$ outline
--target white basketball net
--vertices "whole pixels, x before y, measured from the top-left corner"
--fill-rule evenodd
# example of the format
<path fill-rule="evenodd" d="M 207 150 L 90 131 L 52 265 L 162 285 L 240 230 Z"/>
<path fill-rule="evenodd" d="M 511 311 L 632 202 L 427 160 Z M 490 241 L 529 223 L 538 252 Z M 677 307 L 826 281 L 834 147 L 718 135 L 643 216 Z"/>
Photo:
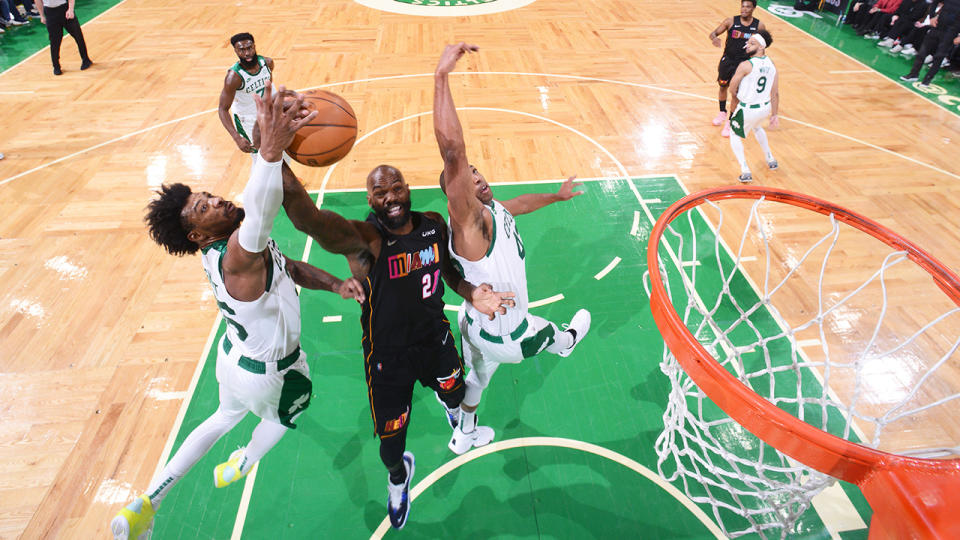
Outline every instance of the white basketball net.
<path fill-rule="evenodd" d="M 785 249 L 771 247 L 770 230 L 777 230 L 766 211 L 775 207 L 808 213 L 807 220 L 820 214 L 770 202 L 759 199 L 748 208 L 741 200 L 745 224 L 736 253 L 730 253 L 719 241 L 724 216 L 718 204 L 708 201 L 704 210 L 717 225 L 717 234 L 704 235 L 706 213 L 689 211 L 675 219 L 665 233 L 659 251 L 660 270 L 667 292 L 687 328 L 726 369 L 757 393 L 806 422 L 838 436 L 887 451 L 929 457 L 958 454 L 956 440 L 922 448 L 895 448 L 902 438 L 888 428 L 930 412 L 959 397 L 960 388 L 945 387 L 937 374 L 960 347 L 960 309 L 947 300 L 941 314 L 917 322 L 906 332 L 901 321 L 892 326 L 894 306 L 889 300 L 901 277 L 897 267 L 923 272 L 901 252 L 889 250 L 876 258 L 880 267 L 863 273 L 861 281 L 835 283 L 824 277 L 852 265 L 839 250 L 841 231 L 854 242 L 875 242 L 869 235 L 823 215 L 824 233 L 805 234 L 809 245 L 792 255 Z M 811 505 L 811 499 L 835 481 L 768 446 L 729 418 L 694 384 L 665 345 L 661 369 L 670 381 L 669 401 L 663 417 L 664 429 L 656 443 L 659 473 L 665 480 L 681 486 L 693 501 L 710 507 L 717 523 L 730 538 L 754 533 L 764 538 L 786 537 Z M 894 399 L 868 399 L 877 392 L 876 374 L 920 350 L 924 364 L 896 389 Z M 852 354 L 845 334 L 836 329 L 855 318 L 861 340 Z M 744 274 L 744 265 L 763 275 L 762 284 L 754 285 Z M 797 308 L 797 291 L 804 291 L 811 307 L 805 311 Z M 708 235 L 712 246 L 697 246 Z M 855 299 L 867 296 L 867 307 Z M 934 287 L 933 296 L 947 297 Z M 898 336 L 888 338 L 894 325 Z"/>

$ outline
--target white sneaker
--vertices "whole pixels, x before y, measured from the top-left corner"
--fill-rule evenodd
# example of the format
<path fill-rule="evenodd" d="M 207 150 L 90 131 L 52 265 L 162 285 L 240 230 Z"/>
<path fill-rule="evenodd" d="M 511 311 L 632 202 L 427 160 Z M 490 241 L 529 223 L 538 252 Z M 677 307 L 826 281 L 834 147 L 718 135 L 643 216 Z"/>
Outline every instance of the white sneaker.
<path fill-rule="evenodd" d="M 743 172 L 738 178 L 738 180 L 742 183 L 749 183 L 753 181 L 751 172 Z"/>
<path fill-rule="evenodd" d="M 924 64 L 932 64 L 933 58 L 933 56 L 932 55 L 928 55 L 924 60 Z"/>
<path fill-rule="evenodd" d="M 769 170 L 777 170 L 779 166 L 777 160 L 774 159 L 767 162 Z"/>
<path fill-rule="evenodd" d="M 902 51 L 903 49 L 902 45 L 897 44 L 893 46 L 892 46 L 890 50 L 891 53 L 898 53 Z"/>
<path fill-rule="evenodd" d="M 892 47 L 894 43 L 894 39 L 889 37 L 879 41 L 877 45 L 881 47 Z"/>
<path fill-rule="evenodd" d="M 449 449 L 457 455 L 461 455 L 472 448 L 485 446 L 491 442 L 495 436 L 495 432 L 491 427 L 476 425 L 474 431 L 467 433 L 463 433 L 459 424 L 454 431 L 448 445 Z"/>
<path fill-rule="evenodd" d="M 917 53 L 916 49 L 908 45 L 908 46 L 904 47 L 904 48 L 901 52 L 902 55 L 909 57 L 915 56 Z"/>
<path fill-rule="evenodd" d="M 567 326 L 565 330 L 572 329 L 576 333 L 573 344 L 569 347 L 559 352 L 558 355 L 562 357 L 568 357 L 573 351 L 577 345 L 585 336 L 588 332 L 591 324 L 591 316 L 590 312 L 584 309 L 580 309 L 575 314 Z"/>

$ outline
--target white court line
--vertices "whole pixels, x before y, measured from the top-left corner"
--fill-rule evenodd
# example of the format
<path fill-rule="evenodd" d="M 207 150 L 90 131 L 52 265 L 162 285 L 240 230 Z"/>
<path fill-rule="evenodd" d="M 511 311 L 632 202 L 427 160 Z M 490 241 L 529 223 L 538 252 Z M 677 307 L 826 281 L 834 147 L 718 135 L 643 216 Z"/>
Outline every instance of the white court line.
<path fill-rule="evenodd" d="M 797 347 L 812 347 L 819 346 L 822 342 L 818 339 L 807 339 L 805 340 L 801 340 L 797 341 Z"/>
<path fill-rule="evenodd" d="M 564 299 L 564 295 L 561 293 L 538 301 L 532 302 L 528 304 L 528 308 L 533 308 L 538 307 L 559 301 Z"/>
<path fill-rule="evenodd" d="M 327 323 L 337 322 L 341 322 L 342 320 L 342 315 L 335 315 L 333 316 L 325 316 L 322 318 L 322 322 Z"/>
<path fill-rule="evenodd" d="M 874 70 L 870 69 L 865 69 L 863 70 L 833 70 L 828 72 L 831 74 L 851 74 L 872 73 L 878 73 Z"/>
<path fill-rule="evenodd" d="M 237 516 L 231 536 L 231 540 L 240 540 L 241 538 L 247 512 L 252 494 L 253 487 L 257 476 L 259 462 L 254 464 L 252 468 L 245 479 L 244 487 L 240 503 L 237 512 Z"/>
<path fill-rule="evenodd" d="M 633 221 L 630 233 L 631 236 L 638 236 L 639 232 L 640 211 L 634 211 Z"/>
<path fill-rule="evenodd" d="M 602 270 L 593 277 L 597 280 L 601 280 L 604 277 L 611 271 L 620 263 L 622 259 L 618 255 Z"/>
<path fill-rule="evenodd" d="M 452 75 L 496 75 L 529 76 L 601 82 L 658 91 L 664 93 L 675 94 L 700 100 L 713 102 L 716 98 L 656 86 L 604 78 L 559 74 L 518 72 L 477 71 L 479 72 L 453 72 Z M 201 115 L 215 112 L 218 109 L 208 109 L 136 131 L 132 133 L 114 138 L 10 177 L 0 180 L 0 186 L 13 180 L 71 158 L 121 140 L 174 123 Z M 809 128 L 829 133 L 872 148 L 881 149 L 890 154 L 942 173 L 953 178 L 960 180 L 960 175 L 952 173 L 893 151 L 885 149 L 850 136 L 840 134 L 831 130 L 781 115 L 781 119 L 799 124 Z M 335 87 L 358 83 L 434 76 L 432 72 L 418 74 L 398 75 L 358 79 L 350 81 L 336 82 L 304 88 L 304 90 Z M 944 108 L 940 103 L 932 101 Z M 329 177 L 325 175 L 324 182 Z M 955 114 L 952 110 L 945 109 Z"/>
<path fill-rule="evenodd" d="M 600 446 L 577 440 L 549 437 L 531 437 L 498 441 L 459 456 L 444 464 L 415 485 L 410 491 L 410 505 L 420 495 L 437 481 L 454 470 L 474 460 L 487 455 L 506 450 L 525 447 L 553 447 L 573 449 L 593 454 L 618 463 L 634 471 L 665 491 L 679 502 L 705 526 L 717 539 L 725 538 L 721 530 L 709 516 L 677 488 L 661 479 L 658 475 L 641 464 L 621 454 Z M 389 518 L 386 516 L 371 536 L 371 540 L 380 539 L 390 530 Z"/>

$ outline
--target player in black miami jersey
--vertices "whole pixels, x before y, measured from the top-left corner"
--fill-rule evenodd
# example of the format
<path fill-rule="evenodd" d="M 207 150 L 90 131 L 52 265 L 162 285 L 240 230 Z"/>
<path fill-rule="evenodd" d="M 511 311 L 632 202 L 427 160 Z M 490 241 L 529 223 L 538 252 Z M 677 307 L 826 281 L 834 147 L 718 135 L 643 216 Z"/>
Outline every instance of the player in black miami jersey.
<path fill-rule="evenodd" d="M 413 453 L 405 451 L 406 431 L 410 421 L 412 394 L 416 381 L 434 390 L 447 409 L 452 428 L 459 417 L 459 407 L 465 392 L 463 366 L 443 310 L 444 281 L 459 294 L 491 318 L 515 305 L 512 292 L 494 292 L 488 284 L 474 285 L 464 280 L 453 266 L 448 255 L 448 229 L 441 216 L 434 212 L 412 212 L 409 188 L 400 171 L 390 165 L 380 165 L 367 176 L 368 202 L 372 210 L 366 221 L 347 220 L 332 211 L 318 209 L 289 167 L 284 166 L 284 207 L 294 226 L 310 235 L 327 251 L 346 255 L 354 276 L 363 283 L 365 295 L 362 312 L 364 366 L 375 433 L 380 437 L 380 457 L 389 471 L 388 490 L 388 512 L 392 527 L 403 528 L 409 512 L 409 491 L 415 463 Z"/>
<path fill-rule="evenodd" d="M 715 47 L 721 47 L 720 34 L 727 33 L 723 55 L 718 63 L 719 105 L 719 112 L 712 122 L 716 126 L 723 124 L 722 136 L 729 137 L 730 130 L 726 105 L 728 86 L 737 68 L 741 62 L 750 58 L 745 49 L 748 38 L 760 30 L 766 29 L 763 23 L 752 16 L 756 6 L 756 0 L 743 0 L 740 4 L 740 15 L 727 18 L 714 30 L 708 35 Z"/>

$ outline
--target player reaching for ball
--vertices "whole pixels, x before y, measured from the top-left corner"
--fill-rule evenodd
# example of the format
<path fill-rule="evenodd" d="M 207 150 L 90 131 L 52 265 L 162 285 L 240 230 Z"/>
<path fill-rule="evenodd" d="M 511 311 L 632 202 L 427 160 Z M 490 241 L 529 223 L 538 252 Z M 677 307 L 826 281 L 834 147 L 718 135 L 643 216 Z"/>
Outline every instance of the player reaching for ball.
<path fill-rule="evenodd" d="M 256 50 L 253 35 L 243 32 L 232 36 L 230 41 L 239 60 L 227 72 L 219 100 L 218 115 L 221 122 L 241 151 L 252 154 L 258 150 L 253 141 L 254 127 L 257 117 L 257 109 L 253 96 L 262 96 L 267 83 L 271 82 L 274 68 L 274 59 L 258 55 Z"/>
<path fill-rule="evenodd" d="M 591 321 L 590 312 L 580 308 L 572 318 L 566 330 L 560 331 L 554 323 L 529 313 L 525 258 L 526 252 L 513 216 L 529 213 L 556 202 L 567 201 L 583 192 L 574 192 L 574 176 L 565 181 L 557 193 L 527 194 L 501 202 L 495 199 L 485 179 L 467 159 L 463 132 L 452 97 L 448 76 L 465 52 L 478 50 L 476 46 L 462 42 L 445 48 L 435 72 L 434 111 L 434 129 L 443 163 L 440 185 L 448 200 L 451 233 L 449 251 L 465 279 L 476 282 L 489 282 L 494 288 L 516 291 L 516 307 L 492 318 L 479 317 L 475 306 L 466 300 L 459 313 L 463 357 L 470 371 L 466 378 L 466 391 L 461 406 L 461 416 L 448 445 L 455 454 L 462 454 L 471 448 L 489 443 L 495 435 L 491 428 L 477 425 L 476 411 L 483 392 L 497 368 L 504 363 L 517 363 L 546 351 L 566 358 L 587 334 Z"/>
<path fill-rule="evenodd" d="M 487 283 L 475 286 L 462 278 L 452 265 L 448 252 L 447 226 L 436 212 L 412 212 L 409 187 L 400 171 L 390 165 L 379 165 L 367 176 L 367 199 L 372 211 L 365 221 L 349 221 L 334 212 L 317 208 L 291 170 L 284 165 L 284 206 L 289 218 L 298 229 L 309 234 L 327 251 L 346 255 L 355 277 L 361 279 L 365 298 L 361 318 L 363 334 L 364 368 L 375 434 L 380 437 L 380 457 L 388 472 L 388 514 L 393 528 L 403 528 L 410 510 L 409 490 L 415 467 L 414 454 L 405 450 L 406 434 L 410 420 L 413 389 L 417 381 L 433 390 L 447 410 L 447 419 L 454 428 L 464 394 L 463 366 L 443 310 L 444 282 L 477 308 L 478 312 L 490 317 L 514 305 L 512 292 L 495 292 Z"/>
<path fill-rule="evenodd" d="M 300 305 L 296 286 L 339 293 L 343 297 L 364 301 L 361 285 L 353 278 L 343 281 L 309 264 L 285 258 L 269 235 L 282 202 L 281 155 L 298 128 L 309 122 L 316 113 L 300 118 L 299 107 L 303 97 L 298 95 L 290 107 L 283 108 L 283 86 L 274 94 L 267 82 L 262 97 L 255 97 L 258 124 L 264 126 L 260 151 L 245 190 L 246 209 L 205 192 L 194 192 L 184 184 L 165 185 L 148 207 L 147 220 L 150 236 L 174 256 L 202 252 L 201 260 L 227 328 L 218 345 L 216 374 L 219 385 L 219 408 L 191 432 L 146 492 L 122 509 L 110 523 L 114 539 L 150 538 L 155 510 L 174 485 L 209 451 L 213 444 L 251 412 L 261 418 L 246 448 L 239 449 L 214 469 L 215 487 L 223 487 L 241 479 L 294 425 L 294 421 L 309 405 L 312 387 L 305 353 L 300 348 Z"/>

